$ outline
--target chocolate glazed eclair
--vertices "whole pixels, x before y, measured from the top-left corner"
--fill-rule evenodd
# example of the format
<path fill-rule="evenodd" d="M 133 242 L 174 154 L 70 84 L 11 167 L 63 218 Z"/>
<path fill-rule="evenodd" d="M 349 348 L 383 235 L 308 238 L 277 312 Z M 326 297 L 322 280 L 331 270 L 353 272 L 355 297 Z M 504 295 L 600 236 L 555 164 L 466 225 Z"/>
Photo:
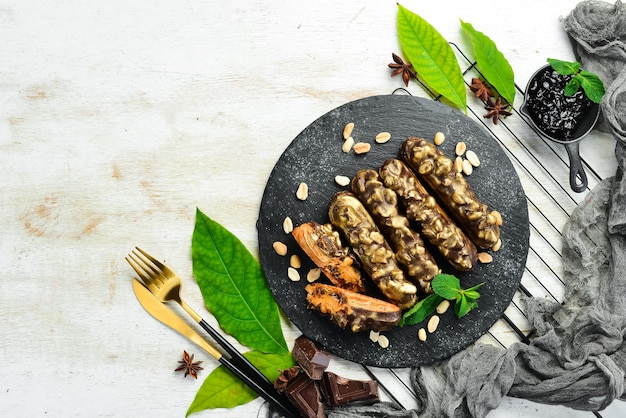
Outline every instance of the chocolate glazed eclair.
<path fill-rule="evenodd" d="M 352 249 L 359 259 L 365 271 L 387 299 L 389 301 L 402 309 L 406 309 L 414 305 L 417 301 L 417 287 L 406 279 L 405 275 L 396 262 L 394 253 L 369 213 L 358 198 L 352 192 L 343 191 L 336 194 L 331 200 L 328 212 L 331 223 L 343 233 Z"/>
<path fill-rule="evenodd" d="M 479 247 L 487 249 L 491 248 L 500 240 L 500 229 L 497 218 L 484 203 L 480 202 L 469 184 L 463 175 L 455 170 L 453 162 L 434 145 L 422 138 L 410 137 L 402 144 L 400 154 L 402 158 L 425 182 L 440 201 L 446 211 L 467 234 L 472 241 Z"/>
<path fill-rule="evenodd" d="M 477 251 L 475 246 L 463 232 L 447 215 L 437 203 L 433 196 L 428 193 L 408 166 L 398 159 L 391 159 L 384 162 L 379 171 L 382 180 L 385 186 L 395 191 L 406 210 L 406 215 L 408 219 L 419 224 L 421 235 L 431 243 L 456 270 L 465 271 L 472 269 L 477 260 Z"/>
<path fill-rule="evenodd" d="M 410 227 L 409 220 L 398 212 L 398 199 L 396 194 L 392 189 L 385 187 L 377 171 L 370 169 L 363 169 L 358 171 L 352 181 L 352 190 L 367 209 L 387 239 L 390 245 L 395 251 L 396 259 L 403 267 L 410 280 L 417 285 L 421 294 L 432 294 L 431 281 L 441 271 L 430 252 L 425 248 L 424 243 L 419 234 Z"/>

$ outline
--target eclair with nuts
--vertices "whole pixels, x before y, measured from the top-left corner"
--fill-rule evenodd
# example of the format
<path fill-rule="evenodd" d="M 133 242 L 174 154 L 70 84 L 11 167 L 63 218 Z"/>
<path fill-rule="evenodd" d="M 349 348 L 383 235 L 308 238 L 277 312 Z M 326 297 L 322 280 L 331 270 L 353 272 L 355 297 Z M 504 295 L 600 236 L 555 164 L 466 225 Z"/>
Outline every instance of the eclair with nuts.
<path fill-rule="evenodd" d="M 400 308 L 394 304 L 369 296 L 330 285 L 319 283 L 306 285 L 307 299 L 307 305 L 309 309 L 314 309 L 327 316 L 337 325 L 341 328 L 348 328 L 354 332 L 367 331 L 365 330 L 383 331 L 391 329 L 399 323 L 402 314 Z"/>
<path fill-rule="evenodd" d="M 417 287 L 405 278 L 405 274 L 396 262 L 395 255 L 391 248 L 369 213 L 358 198 L 352 192 L 343 191 L 336 194 L 331 200 L 328 212 L 330 220 L 334 227 L 341 231 L 347 239 L 348 243 L 359 259 L 363 268 L 380 290 L 388 301 L 403 309 L 407 309 L 415 304 L 417 300 Z"/>
<path fill-rule="evenodd" d="M 497 218 L 487 206 L 478 199 L 465 177 L 454 168 L 453 161 L 444 154 L 433 144 L 422 138 L 410 137 L 402 144 L 400 154 L 402 158 L 430 188 L 439 200 L 446 211 L 467 234 L 472 241 L 479 247 L 489 249 L 497 243 L 500 237 L 500 229 Z"/>
<path fill-rule="evenodd" d="M 348 248 L 343 246 L 338 232 L 329 224 L 321 224 L 311 221 L 294 228 L 292 232 L 293 237 L 302 249 L 333 284 L 342 288 L 361 293 L 365 292 L 365 287 L 363 283 L 358 263 L 354 255 L 350 252 Z"/>
<path fill-rule="evenodd" d="M 456 270 L 465 271 L 472 269 L 477 261 L 477 251 L 475 246 L 465 234 L 447 215 L 437 203 L 433 196 L 428 193 L 415 175 L 405 163 L 396 159 L 391 159 L 384 162 L 379 171 L 382 180 L 385 186 L 395 191 L 406 211 L 406 215 L 408 219 L 417 223 L 420 227 L 421 235 L 433 245 Z"/>
<path fill-rule="evenodd" d="M 357 172 L 352 181 L 352 190 L 368 210 L 394 250 L 398 263 L 403 267 L 409 279 L 417 285 L 421 294 L 432 294 L 431 281 L 440 271 L 431 253 L 425 248 L 423 240 L 417 232 L 410 227 L 409 220 L 398 212 L 398 199 L 396 194 L 392 189 L 385 187 L 377 171 L 370 169 L 362 169 Z"/>

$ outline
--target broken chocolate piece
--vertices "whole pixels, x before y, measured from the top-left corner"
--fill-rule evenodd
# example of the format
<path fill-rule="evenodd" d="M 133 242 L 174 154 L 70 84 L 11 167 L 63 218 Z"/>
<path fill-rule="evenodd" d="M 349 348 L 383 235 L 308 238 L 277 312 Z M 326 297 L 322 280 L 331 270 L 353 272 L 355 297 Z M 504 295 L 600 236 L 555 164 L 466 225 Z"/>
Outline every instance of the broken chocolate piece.
<path fill-rule="evenodd" d="M 322 380 L 320 383 L 320 388 L 326 404 L 332 407 L 343 405 L 349 403 L 358 402 L 371 403 L 379 401 L 378 386 L 376 381 L 364 381 L 348 379 L 337 375 L 331 372 L 325 372 Z"/>
<path fill-rule="evenodd" d="M 316 380 L 320 380 L 330 361 L 330 356 L 325 352 L 317 347 L 314 342 L 302 335 L 296 339 L 292 352 L 292 355 L 294 359 L 311 379 Z"/>
<path fill-rule="evenodd" d="M 325 418 L 326 416 L 321 399 L 321 395 L 316 381 L 312 380 L 304 373 L 300 373 L 297 378 L 289 382 L 285 391 L 287 397 L 298 410 L 304 418 Z"/>

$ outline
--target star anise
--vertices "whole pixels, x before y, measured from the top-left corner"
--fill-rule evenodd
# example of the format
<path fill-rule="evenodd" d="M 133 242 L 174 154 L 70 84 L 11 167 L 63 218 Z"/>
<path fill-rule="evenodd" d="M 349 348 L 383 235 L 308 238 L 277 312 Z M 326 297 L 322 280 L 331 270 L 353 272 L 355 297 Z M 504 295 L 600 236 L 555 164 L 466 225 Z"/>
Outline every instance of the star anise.
<path fill-rule="evenodd" d="M 472 78 L 472 82 L 470 86 L 471 91 L 473 92 L 475 96 L 486 103 L 493 94 L 490 89 L 486 86 L 484 82 L 478 78 Z"/>
<path fill-rule="evenodd" d="M 176 372 L 183 371 L 185 372 L 184 377 L 190 374 L 193 378 L 197 379 L 197 371 L 204 369 L 200 365 L 203 361 L 199 361 L 193 362 L 194 355 L 189 355 L 185 350 L 183 354 L 183 361 L 178 361 L 181 365 L 175 369 Z"/>
<path fill-rule="evenodd" d="M 510 116 L 512 113 L 506 110 L 511 106 L 507 103 L 501 101 L 501 97 L 498 97 L 494 103 L 493 98 L 488 98 L 485 108 L 489 112 L 483 116 L 486 118 L 492 118 L 493 123 L 496 124 L 498 123 L 498 118 L 500 115 L 505 116 Z"/>
<path fill-rule="evenodd" d="M 275 381 L 274 386 L 277 391 L 282 392 L 284 391 L 290 381 L 296 377 L 297 377 L 300 372 L 301 368 L 298 366 L 294 366 L 282 371 Z"/>
<path fill-rule="evenodd" d="M 408 87 L 409 81 L 412 78 L 416 78 L 416 73 L 413 68 L 411 62 L 405 63 L 400 56 L 392 52 L 393 63 L 388 64 L 389 68 L 395 69 L 394 70 L 391 75 L 392 77 L 401 74 L 405 85 Z"/>

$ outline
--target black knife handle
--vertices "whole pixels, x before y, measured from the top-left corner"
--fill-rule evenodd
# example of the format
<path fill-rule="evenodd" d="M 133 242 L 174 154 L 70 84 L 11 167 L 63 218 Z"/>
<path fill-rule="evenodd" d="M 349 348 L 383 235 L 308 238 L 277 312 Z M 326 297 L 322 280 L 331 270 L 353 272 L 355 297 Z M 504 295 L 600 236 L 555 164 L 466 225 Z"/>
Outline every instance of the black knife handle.
<path fill-rule="evenodd" d="M 278 398 L 278 392 L 272 388 L 271 392 L 262 387 L 253 379 L 240 369 L 226 357 L 222 356 L 219 360 L 219 362 L 259 395 L 273 406 L 287 418 L 298 418 L 299 415 L 294 411 L 294 407 L 285 399 Z"/>

